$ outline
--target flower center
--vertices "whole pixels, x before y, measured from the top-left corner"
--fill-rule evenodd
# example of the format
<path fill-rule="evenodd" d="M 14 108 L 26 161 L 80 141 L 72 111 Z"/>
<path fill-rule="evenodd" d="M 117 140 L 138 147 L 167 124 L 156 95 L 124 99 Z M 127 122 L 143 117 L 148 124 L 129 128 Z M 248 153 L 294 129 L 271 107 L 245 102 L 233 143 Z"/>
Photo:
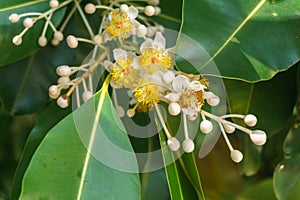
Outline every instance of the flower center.
<path fill-rule="evenodd" d="M 185 89 L 182 93 L 179 99 L 179 103 L 181 107 L 189 111 L 194 111 L 199 112 L 201 108 L 204 103 L 203 91 L 199 90 L 200 91 L 189 90 Z"/>

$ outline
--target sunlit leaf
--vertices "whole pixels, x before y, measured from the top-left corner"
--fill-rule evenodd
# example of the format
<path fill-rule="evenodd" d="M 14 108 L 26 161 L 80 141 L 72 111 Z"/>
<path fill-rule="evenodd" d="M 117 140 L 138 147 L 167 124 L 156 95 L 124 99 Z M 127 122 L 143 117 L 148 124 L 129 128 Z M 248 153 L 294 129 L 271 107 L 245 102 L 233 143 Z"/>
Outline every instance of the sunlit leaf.
<path fill-rule="evenodd" d="M 21 191 L 22 181 L 24 174 L 28 166 L 33 155 L 37 149 L 39 145 L 45 136 L 54 125 L 56 124 L 64 117 L 70 112 L 70 109 L 62 109 L 56 105 L 56 102 L 53 102 L 43 113 L 40 118 L 38 122 L 30 133 L 27 140 L 24 148 L 22 157 L 18 165 L 18 168 L 16 169 L 14 182 L 12 190 L 11 198 L 14 200 L 14 199 L 18 199 L 19 196 Z"/>
<path fill-rule="evenodd" d="M 135 170 L 138 170 L 136 159 L 126 133 L 120 121 L 115 112 L 110 99 L 107 93 L 108 82 L 106 82 L 100 92 L 95 95 L 95 97 L 64 119 L 49 132 L 34 155 L 24 177 L 22 191 L 20 199 L 41 199 L 45 198 L 52 199 L 134 199 L 140 199 L 140 186 L 139 177 Z"/>
<path fill-rule="evenodd" d="M 186 72 L 202 73 L 250 81 L 255 81 L 269 79 L 281 70 L 287 69 L 299 60 L 300 50 L 300 41 L 298 37 L 300 29 L 299 22 L 300 15 L 299 12 L 300 4 L 299 0 L 283 1 L 256 0 L 252 1 L 228 0 L 211 1 L 209 0 L 189 0 L 184 2 L 183 23 L 181 29 L 181 33 L 185 34 L 193 39 L 207 51 L 211 58 L 203 59 L 202 54 L 204 53 L 198 50 L 197 45 L 190 45 L 188 53 L 188 58 L 197 60 L 196 66 L 194 63 L 195 70 L 185 62 L 177 62 L 179 68 Z M 219 71 L 217 72 L 211 67 L 212 62 L 216 63 Z"/>

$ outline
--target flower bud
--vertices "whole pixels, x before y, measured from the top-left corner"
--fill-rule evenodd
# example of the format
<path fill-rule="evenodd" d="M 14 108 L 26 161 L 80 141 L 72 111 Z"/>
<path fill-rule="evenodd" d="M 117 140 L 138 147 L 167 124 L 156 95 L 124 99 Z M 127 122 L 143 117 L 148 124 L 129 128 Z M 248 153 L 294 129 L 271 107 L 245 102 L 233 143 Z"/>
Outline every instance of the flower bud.
<path fill-rule="evenodd" d="M 156 16 L 160 14 L 161 12 L 161 8 L 156 6 L 155 8 L 154 6 L 155 11 L 154 15 Z"/>
<path fill-rule="evenodd" d="M 95 35 L 93 39 L 93 41 L 94 41 L 96 45 L 98 45 L 102 44 L 103 40 L 102 36 L 100 35 Z"/>
<path fill-rule="evenodd" d="M 54 46 L 55 46 L 59 45 L 60 41 L 54 38 L 51 40 L 51 44 Z"/>
<path fill-rule="evenodd" d="M 124 13 L 127 13 L 129 9 L 128 5 L 126 4 L 122 4 L 120 7 L 120 11 Z"/>
<path fill-rule="evenodd" d="M 234 150 L 232 151 L 231 151 L 230 155 L 232 160 L 237 163 L 241 162 L 243 158 L 243 154 L 238 150 Z"/>
<path fill-rule="evenodd" d="M 29 28 L 31 28 L 32 27 L 34 23 L 33 19 L 28 17 L 29 18 L 25 18 L 23 22 L 24 27 Z"/>
<path fill-rule="evenodd" d="M 96 10 L 96 8 L 94 4 L 90 3 L 88 3 L 87 5 L 86 3 L 85 9 L 84 7 L 85 12 L 89 14 L 93 14 Z"/>
<path fill-rule="evenodd" d="M 144 13 L 148 16 L 153 16 L 155 14 L 155 10 L 153 6 L 148 5 L 148 7 L 147 5 L 144 9 Z"/>
<path fill-rule="evenodd" d="M 152 5 L 155 6 L 159 5 L 160 1 L 158 0 L 147 0 L 147 3 Z"/>
<path fill-rule="evenodd" d="M 50 0 L 49 4 L 51 8 L 55 8 L 58 7 L 59 3 L 59 1 L 57 0 Z"/>
<path fill-rule="evenodd" d="M 62 66 L 57 67 L 56 72 L 59 76 L 65 77 L 66 76 L 70 76 L 72 71 L 71 72 L 71 68 L 70 67 L 66 65 L 62 65 Z"/>
<path fill-rule="evenodd" d="M 167 142 L 167 143 L 169 147 L 172 151 L 177 151 L 179 149 L 180 145 L 179 141 L 176 139 L 178 138 L 172 137 L 168 139 Z"/>
<path fill-rule="evenodd" d="M 267 136 L 265 132 L 261 130 L 256 130 L 251 133 L 250 134 L 250 138 L 253 143 L 257 145 L 264 145 L 267 139 Z"/>
<path fill-rule="evenodd" d="M 190 153 L 194 151 L 195 145 L 194 147 L 194 142 L 190 139 L 185 139 L 182 144 L 183 149 L 186 153 Z"/>
<path fill-rule="evenodd" d="M 19 21 L 20 20 L 20 16 L 18 14 L 14 13 L 9 16 L 9 20 L 13 23 L 15 23 Z"/>
<path fill-rule="evenodd" d="M 181 112 L 181 108 L 179 104 L 175 102 L 171 102 L 168 107 L 168 110 L 171 115 L 176 116 Z"/>
<path fill-rule="evenodd" d="M 54 33 L 53 37 L 59 41 L 62 41 L 64 37 L 63 33 L 59 31 L 58 31 L 54 32 Z"/>
<path fill-rule="evenodd" d="M 125 116 L 125 112 L 123 108 L 124 107 L 122 107 L 118 105 L 115 106 L 116 113 L 117 113 L 119 117 L 124 117 Z"/>
<path fill-rule="evenodd" d="M 131 118 L 132 117 L 135 115 L 135 109 L 128 109 L 126 115 L 127 113 L 127 116 Z"/>
<path fill-rule="evenodd" d="M 147 34 L 147 30 L 146 26 L 142 25 L 139 25 L 137 29 L 136 30 L 137 36 L 139 37 L 143 37 Z"/>
<path fill-rule="evenodd" d="M 72 35 L 69 35 L 67 38 L 67 43 L 70 48 L 77 48 L 78 44 L 78 41 L 76 37 Z"/>
<path fill-rule="evenodd" d="M 251 126 L 252 127 L 256 125 L 257 121 L 256 115 L 255 117 L 253 114 L 249 114 L 247 115 L 246 115 L 244 119 L 244 123 L 248 126 Z"/>
<path fill-rule="evenodd" d="M 201 132 L 206 134 L 211 132 L 213 129 L 213 124 L 208 120 L 203 120 L 200 124 L 200 128 Z"/>
<path fill-rule="evenodd" d="M 235 131 L 235 127 L 232 126 L 227 124 L 223 124 L 224 129 L 226 133 L 230 133 L 229 134 L 234 132 Z"/>
<path fill-rule="evenodd" d="M 84 91 L 82 95 L 83 101 L 86 102 L 91 98 L 93 97 L 93 93 L 90 91 Z"/>
<path fill-rule="evenodd" d="M 44 36 L 40 36 L 38 40 L 38 42 L 39 46 L 44 47 L 47 45 L 47 38 Z"/>
<path fill-rule="evenodd" d="M 60 93 L 60 90 L 57 85 L 53 85 L 49 87 L 48 92 L 49 96 L 51 99 L 55 99 L 59 97 Z"/>
<path fill-rule="evenodd" d="M 216 95 L 214 95 L 210 98 L 209 98 L 206 100 L 209 105 L 213 106 L 217 106 L 220 102 L 220 100 L 218 96 Z"/>
<path fill-rule="evenodd" d="M 57 100 L 57 105 L 61 107 L 61 108 L 65 108 L 69 106 L 70 99 L 69 96 L 65 95 L 60 96 Z"/>
<path fill-rule="evenodd" d="M 22 37 L 21 37 L 18 35 L 14 37 L 12 41 L 14 45 L 18 46 L 22 44 Z"/>

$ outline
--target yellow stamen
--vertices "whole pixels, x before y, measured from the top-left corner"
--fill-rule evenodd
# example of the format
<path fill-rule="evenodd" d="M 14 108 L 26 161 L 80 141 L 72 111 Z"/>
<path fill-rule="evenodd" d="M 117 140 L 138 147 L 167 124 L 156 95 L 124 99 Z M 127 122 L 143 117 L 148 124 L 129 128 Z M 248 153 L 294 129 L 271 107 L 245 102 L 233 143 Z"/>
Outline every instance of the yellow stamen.
<path fill-rule="evenodd" d="M 133 90 L 135 98 L 136 98 L 139 103 L 139 108 L 144 111 L 149 109 L 154 106 L 154 104 L 158 103 L 159 101 L 159 94 L 158 87 L 153 84 L 146 83 L 148 84 L 142 84 L 142 85 L 137 87 Z"/>
<path fill-rule="evenodd" d="M 133 27 L 132 21 L 131 20 L 127 14 L 120 11 L 115 11 L 115 10 L 111 12 L 111 22 L 105 28 L 109 35 L 113 37 L 118 37 L 122 39 L 126 39 L 127 38 L 131 35 Z"/>
<path fill-rule="evenodd" d="M 140 64 L 146 69 L 148 70 L 148 73 L 152 74 L 153 72 L 158 71 L 166 72 L 171 66 L 171 57 L 166 53 L 164 49 L 153 48 L 149 48 L 147 49 L 143 49 L 142 52 Z"/>

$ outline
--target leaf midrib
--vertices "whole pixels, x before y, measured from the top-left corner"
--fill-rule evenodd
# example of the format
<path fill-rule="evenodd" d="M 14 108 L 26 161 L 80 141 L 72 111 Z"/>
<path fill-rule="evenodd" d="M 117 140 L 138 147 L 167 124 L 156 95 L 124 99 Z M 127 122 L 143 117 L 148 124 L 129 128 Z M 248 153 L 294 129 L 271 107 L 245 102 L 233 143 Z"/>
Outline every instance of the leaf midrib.
<path fill-rule="evenodd" d="M 43 2 L 47 1 L 45 0 L 38 0 L 34 1 L 25 3 L 12 6 L 7 7 L 5 8 L 1 8 L 0 11 L 1 12 L 15 9 L 23 7 L 29 6 Z"/>

